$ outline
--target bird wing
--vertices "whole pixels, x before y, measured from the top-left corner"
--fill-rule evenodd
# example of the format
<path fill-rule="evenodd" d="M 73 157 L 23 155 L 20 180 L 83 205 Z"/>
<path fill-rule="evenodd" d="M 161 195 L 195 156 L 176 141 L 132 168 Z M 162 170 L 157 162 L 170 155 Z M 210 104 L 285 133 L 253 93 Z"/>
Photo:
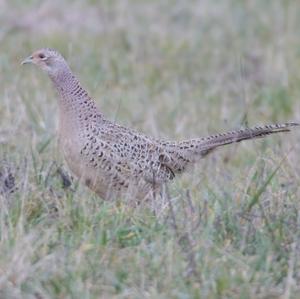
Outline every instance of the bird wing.
<path fill-rule="evenodd" d="M 94 167 L 101 168 L 106 167 L 106 171 L 111 171 L 111 167 L 118 171 L 117 175 L 123 176 L 136 181 L 143 179 L 148 183 L 155 184 L 160 184 L 174 178 L 174 173 L 165 163 L 164 152 L 160 144 L 148 137 L 138 133 L 133 130 L 107 122 L 106 128 L 101 127 L 92 137 L 92 141 L 88 143 L 89 150 L 92 154 L 90 163 L 94 163 Z"/>

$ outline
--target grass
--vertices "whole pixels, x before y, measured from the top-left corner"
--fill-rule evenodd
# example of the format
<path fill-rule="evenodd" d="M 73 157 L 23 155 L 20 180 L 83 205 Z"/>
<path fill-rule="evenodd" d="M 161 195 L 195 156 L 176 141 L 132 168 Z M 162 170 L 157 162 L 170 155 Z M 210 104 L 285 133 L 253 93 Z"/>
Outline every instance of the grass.
<path fill-rule="evenodd" d="M 70 187 L 67 168 L 58 149 L 56 136 L 57 110 L 56 96 L 47 77 L 34 68 L 19 66 L 20 61 L 34 50 L 46 46 L 56 48 L 64 54 L 74 71 L 108 117 L 157 137 L 184 139 L 248 125 L 299 120 L 300 70 L 299 3 L 295 1 L 242 1 L 238 0 L 165 2 L 161 1 L 14 1 L 0 1 L 0 100 L 0 192 L 0 299 L 33 298 L 37 299 L 72 298 L 299 298 L 300 294 L 299 132 L 226 147 L 217 151 L 204 160 L 190 173 L 176 179 L 168 188 L 163 202 L 156 203 L 156 214 L 146 202 L 134 209 L 123 202 L 105 202 L 75 182 Z"/>

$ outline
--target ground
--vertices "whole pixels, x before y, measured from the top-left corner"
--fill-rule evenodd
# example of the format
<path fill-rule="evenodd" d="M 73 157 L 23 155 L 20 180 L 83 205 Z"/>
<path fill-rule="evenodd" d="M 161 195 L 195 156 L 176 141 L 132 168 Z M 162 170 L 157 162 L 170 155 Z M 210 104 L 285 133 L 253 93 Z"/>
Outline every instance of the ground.
<path fill-rule="evenodd" d="M 156 137 L 183 139 L 259 124 L 300 120 L 300 17 L 300 1 L 261 0 L 183 1 L 118 0 L 110 1 L 40 1 L 0 0 L 0 160 L 0 298 L 45 299 L 64 298 L 300 298 L 300 217 L 299 213 L 300 133 L 297 128 L 291 133 L 224 147 L 200 162 L 190 173 L 176 179 L 167 187 L 163 201 L 142 204 L 134 208 L 123 201 L 105 202 L 71 178 L 57 146 L 57 106 L 56 95 L 47 76 L 33 66 L 20 66 L 21 60 L 40 47 L 53 47 L 63 53 L 72 68 L 107 117 Z"/>

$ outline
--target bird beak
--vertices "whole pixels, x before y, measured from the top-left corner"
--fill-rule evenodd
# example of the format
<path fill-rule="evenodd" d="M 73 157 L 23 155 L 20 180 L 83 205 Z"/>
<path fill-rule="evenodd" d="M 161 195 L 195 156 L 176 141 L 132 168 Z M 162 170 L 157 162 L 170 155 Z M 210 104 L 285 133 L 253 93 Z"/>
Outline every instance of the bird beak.
<path fill-rule="evenodd" d="M 21 62 L 21 65 L 28 64 L 33 62 L 33 56 L 30 56 L 28 57 Z"/>

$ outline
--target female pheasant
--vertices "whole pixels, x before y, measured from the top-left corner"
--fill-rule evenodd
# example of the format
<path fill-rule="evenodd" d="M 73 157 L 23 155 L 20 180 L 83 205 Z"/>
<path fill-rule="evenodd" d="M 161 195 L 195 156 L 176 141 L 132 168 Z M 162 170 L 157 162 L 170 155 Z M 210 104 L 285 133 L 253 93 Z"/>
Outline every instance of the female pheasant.
<path fill-rule="evenodd" d="M 126 195 L 139 200 L 152 196 L 154 192 L 159 192 L 163 184 L 173 179 L 175 175 L 184 172 L 189 165 L 193 164 L 216 148 L 224 145 L 249 139 L 260 138 L 273 133 L 290 131 L 291 127 L 299 125 L 298 123 L 290 123 L 270 125 L 261 127 L 249 128 L 206 137 L 182 141 L 166 141 L 154 139 L 129 128 L 116 124 L 106 119 L 96 106 L 95 102 L 81 86 L 69 67 L 62 55 L 55 50 L 44 48 L 36 51 L 22 62 L 22 64 L 33 63 L 48 73 L 59 96 L 59 134 L 60 146 L 71 171 L 82 181 L 104 199 Z"/>

